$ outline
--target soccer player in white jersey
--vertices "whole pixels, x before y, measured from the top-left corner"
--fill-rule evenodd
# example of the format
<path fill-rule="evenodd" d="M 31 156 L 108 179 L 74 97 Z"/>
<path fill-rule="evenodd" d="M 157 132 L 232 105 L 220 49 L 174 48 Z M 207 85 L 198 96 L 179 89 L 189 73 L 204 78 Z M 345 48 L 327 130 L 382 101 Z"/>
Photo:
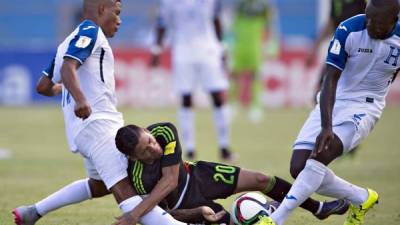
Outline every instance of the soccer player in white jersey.
<path fill-rule="evenodd" d="M 390 86 L 400 69 L 400 24 L 397 17 L 400 8 L 398 0 L 369 0 L 366 9 L 366 13 L 351 18 L 341 23 L 336 30 L 328 51 L 325 81 L 320 96 L 320 102 L 312 112 L 302 128 L 294 145 L 291 166 L 292 176 L 297 177 L 291 189 L 278 209 L 269 217 L 265 217 L 260 224 L 269 225 L 273 224 L 282 225 L 290 213 L 306 199 L 315 192 L 319 194 L 331 197 L 348 199 L 352 204 L 345 225 L 359 225 L 363 223 L 366 212 L 378 202 L 378 194 L 374 190 L 360 187 L 350 183 L 337 176 L 326 166 L 331 162 L 357 145 L 369 134 L 380 117 L 385 105 L 385 98 Z"/>
<path fill-rule="evenodd" d="M 221 4 L 220 0 L 182 0 L 178 2 L 174 0 L 161 0 L 159 20 L 157 24 L 156 45 L 152 49 L 152 65 L 157 66 L 159 62 L 159 55 L 162 50 L 162 43 L 166 29 L 172 36 L 172 58 L 174 81 L 174 87 L 181 100 L 181 106 L 178 112 L 178 119 L 182 132 L 183 142 L 187 151 L 187 158 L 192 160 L 195 156 L 195 130 L 194 126 L 195 122 L 193 108 L 192 95 L 196 88 L 197 84 L 201 84 L 203 89 L 208 92 L 211 96 L 214 108 L 214 118 L 220 150 L 220 157 L 224 160 L 232 160 L 233 156 L 229 148 L 230 143 L 229 136 L 230 128 L 226 103 L 226 91 L 228 87 L 228 81 L 223 66 L 223 48 L 220 42 L 222 38 L 222 30 L 219 16 L 221 9 Z"/>
<path fill-rule="evenodd" d="M 42 216 L 58 208 L 93 198 L 103 196 L 112 192 L 121 210 L 126 214 L 118 219 L 117 224 L 129 224 L 136 223 L 140 218 L 131 212 L 142 200 L 133 189 L 127 174 L 127 158 L 117 150 L 115 143 L 115 136 L 118 129 L 123 126 L 122 114 L 116 110 L 116 103 L 113 53 L 107 39 L 113 37 L 121 23 L 119 15 L 121 11 L 121 0 L 84 0 L 84 20 L 58 47 L 56 56 L 51 65 L 44 73 L 37 88 L 40 93 L 50 96 L 57 95 L 62 90 L 62 107 L 64 114 L 66 134 L 71 151 L 83 156 L 87 172 L 89 178 L 76 181 L 68 185 L 44 199 L 31 206 L 22 206 L 13 210 L 16 224 L 21 225 L 32 225 Z M 178 225 L 185 224 L 175 220 L 158 206 L 153 209 L 146 209 L 147 214 L 141 217 L 140 223 L 149 225 L 153 224 Z"/>

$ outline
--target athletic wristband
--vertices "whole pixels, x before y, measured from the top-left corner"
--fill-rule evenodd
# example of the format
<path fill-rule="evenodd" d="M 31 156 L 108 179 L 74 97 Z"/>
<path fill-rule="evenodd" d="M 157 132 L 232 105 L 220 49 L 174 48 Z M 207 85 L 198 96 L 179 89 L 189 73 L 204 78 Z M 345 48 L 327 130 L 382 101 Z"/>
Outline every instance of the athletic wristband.
<path fill-rule="evenodd" d="M 132 210 L 142 201 L 142 198 L 138 195 L 137 195 L 122 201 L 119 205 L 119 207 L 122 211 L 124 213 L 130 212 Z"/>

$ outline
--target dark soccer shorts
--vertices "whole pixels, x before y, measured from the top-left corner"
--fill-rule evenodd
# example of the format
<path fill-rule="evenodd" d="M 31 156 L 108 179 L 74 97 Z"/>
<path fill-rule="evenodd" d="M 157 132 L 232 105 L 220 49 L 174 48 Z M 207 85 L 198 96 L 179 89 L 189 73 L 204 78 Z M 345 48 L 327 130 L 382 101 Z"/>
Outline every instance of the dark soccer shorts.
<path fill-rule="evenodd" d="M 237 185 L 240 168 L 235 166 L 231 166 L 223 164 L 203 161 L 198 161 L 198 162 L 190 166 L 190 179 L 188 188 L 182 203 L 179 207 L 181 209 L 195 208 L 201 206 L 208 206 L 216 212 L 225 209 L 219 204 L 214 202 L 214 200 L 227 198 L 233 194 Z M 219 223 L 229 223 L 229 212 Z"/>

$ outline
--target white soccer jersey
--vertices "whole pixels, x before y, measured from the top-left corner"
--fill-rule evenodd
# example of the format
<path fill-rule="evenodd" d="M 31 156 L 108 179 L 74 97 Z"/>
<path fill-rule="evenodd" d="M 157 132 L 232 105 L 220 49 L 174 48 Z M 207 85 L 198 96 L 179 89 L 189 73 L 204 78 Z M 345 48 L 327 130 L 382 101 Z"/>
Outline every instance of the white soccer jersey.
<path fill-rule="evenodd" d="M 118 112 L 116 107 L 117 101 L 115 91 L 114 64 L 114 59 L 112 50 L 102 30 L 96 24 L 89 20 L 84 20 L 59 46 L 55 58 L 52 63 L 43 73 L 51 78 L 54 83 L 61 83 L 61 75 L 60 70 L 65 57 L 73 58 L 79 61 L 81 65 L 77 71 L 81 89 L 92 109 L 92 113 L 87 119 L 83 120 L 75 116 L 74 110 L 75 102 L 71 95 L 66 88 L 63 88 L 61 105 L 64 113 L 65 127 L 69 146 L 72 151 L 77 151 L 74 140 L 81 130 L 92 121 L 99 119 L 104 119 L 116 121 L 123 124 L 122 114 Z"/>
<path fill-rule="evenodd" d="M 341 76 L 338 82 L 336 95 L 336 99 L 341 100 L 349 100 L 364 101 L 375 104 L 380 109 L 376 116 L 379 117 L 385 105 L 385 98 L 388 92 L 390 84 L 393 82 L 396 75 L 400 68 L 400 25 L 398 22 L 392 33 L 384 40 L 371 39 L 368 34 L 366 27 L 366 16 L 362 14 L 353 17 L 341 23 L 338 27 L 330 44 L 326 63 L 342 70 Z"/>
<path fill-rule="evenodd" d="M 217 38 L 213 21 L 219 13 L 221 9 L 221 4 L 219 0 L 161 0 L 160 13 L 160 19 L 159 24 L 168 28 L 172 38 L 172 51 L 174 58 L 179 57 L 184 58 L 205 57 L 216 50 L 214 49 L 222 49 Z"/>

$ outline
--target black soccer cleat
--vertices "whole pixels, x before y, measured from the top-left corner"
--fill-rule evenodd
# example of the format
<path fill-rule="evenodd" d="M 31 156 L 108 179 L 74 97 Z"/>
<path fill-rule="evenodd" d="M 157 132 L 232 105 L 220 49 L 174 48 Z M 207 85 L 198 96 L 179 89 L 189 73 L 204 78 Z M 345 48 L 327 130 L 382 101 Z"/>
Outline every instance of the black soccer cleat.
<path fill-rule="evenodd" d="M 220 158 L 221 160 L 226 162 L 229 163 L 235 163 L 237 161 L 238 157 L 238 155 L 237 154 L 230 151 L 229 148 L 221 148 L 220 151 Z"/>
<path fill-rule="evenodd" d="M 348 208 L 349 210 L 350 203 L 348 200 L 342 199 L 338 199 L 338 200 L 327 202 L 323 202 L 323 205 L 321 210 L 318 214 L 314 214 L 318 219 L 323 220 L 327 218 L 331 215 L 341 215 L 347 212 Z"/>
<path fill-rule="evenodd" d="M 193 151 L 188 151 L 186 154 L 186 159 L 190 161 L 194 161 L 195 159 L 195 152 Z"/>

